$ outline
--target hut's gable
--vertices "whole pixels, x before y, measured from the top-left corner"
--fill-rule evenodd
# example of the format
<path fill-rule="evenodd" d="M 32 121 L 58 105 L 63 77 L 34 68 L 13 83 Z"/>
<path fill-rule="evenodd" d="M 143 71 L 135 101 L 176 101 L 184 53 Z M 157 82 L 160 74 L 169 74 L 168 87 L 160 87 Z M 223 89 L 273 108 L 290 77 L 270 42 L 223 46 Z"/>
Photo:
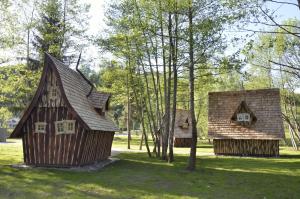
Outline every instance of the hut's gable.
<path fill-rule="evenodd" d="M 191 120 L 191 115 L 190 117 L 189 111 L 185 110 L 177 109 L 176 112 L 175 122 L 174 135 L 175 138 L 192 138 Z"/>
<path fill-rule="evenodd" d="M 261 90 L 256 90 L 229 92 L 215 92 L 209 93 L 209 102 L 208 134 L 210 138 L 217 139 L 253 139 L 276 140 L 284 138 L 284 130 L 281 116 L 280 99 L 280 94 L 278 89 L 263 89 Z M 249 118 L 239 119 L 244 121 L 238 121 L 238 113 L 248 113 L 250 116 L 251 122 L 245 122 Z"/>
<path fill-rule="evenodd" d="M 62 91 L 59 86 L 59 81 L 52 69 L 49 69 L 49 72 L 48 72 L 42 89 L 41 96 L 39 96 L 39 100 L 38 105 L 40 107 L 66 107 L 66 103 L 63 98 L 62 95 Z"/>
<path fill-rule="evenodd" d="M 256 116 L 254 114 L 248 106 L 245 101 L 242 101 L 238 107 L 237 106 L 237 110 L 236 110 L 231 118 L 231 121 L 243 126 L 250 126 L 254 124 L 257 120 Z"/>

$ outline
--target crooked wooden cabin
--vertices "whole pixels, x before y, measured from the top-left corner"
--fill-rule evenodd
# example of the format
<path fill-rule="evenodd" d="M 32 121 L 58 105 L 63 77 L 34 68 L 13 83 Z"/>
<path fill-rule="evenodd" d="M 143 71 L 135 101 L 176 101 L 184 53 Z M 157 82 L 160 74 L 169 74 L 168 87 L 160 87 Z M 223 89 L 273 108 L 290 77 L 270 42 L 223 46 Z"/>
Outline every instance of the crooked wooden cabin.
<path fill-rule="evenodd" d="M 280 94 L 279 89 L 262 89 L 260 90 L 232 91 L 226 92 L 213 92 L 209 93 L 208 121 L 208 136 L 213 139 L 214 153 L 218 155 L 258 156 L 279 156 L 279 141 L 284 138 L 284 128 L 281 114 L 280 99 Z"/>
<path fill-rule="evenodd" d="M 11 135 L 12 138 L 22 138 L 23 144 L 23 152 L 25 164 L 39 166 L 70 167 L 91 164 L 95 162 L 107 159 L 110 155 L 114 132 L 119 130 L 114 123 L 107 117 L 106 113 L 108 109 L 110 94 L 98 92 L 83 74 L 76 67 L 76 71 L 71 69 L 55 58 L 46 53 L 44 66 L 40 82 L 34 97 Z"/>
<path fill-rule="evenodd" d="M 189 111 L 187 110 L 177 109 L 176 112 L 175 120 L 174 135 L 174 147 L 190 147 L 192 142 L 192 136 L 191 119 L 191 115 Z"/>

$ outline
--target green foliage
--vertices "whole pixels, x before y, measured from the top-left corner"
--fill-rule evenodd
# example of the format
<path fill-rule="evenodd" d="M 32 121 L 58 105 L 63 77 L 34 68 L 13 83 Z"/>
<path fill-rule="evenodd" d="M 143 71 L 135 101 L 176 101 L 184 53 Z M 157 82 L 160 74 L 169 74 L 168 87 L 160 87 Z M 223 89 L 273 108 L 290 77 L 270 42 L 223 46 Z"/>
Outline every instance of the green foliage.
<path fill-rule="evenodd" d="M 9 108 L 4 107 L 0 107 L 0 127 L 5 128 L 7 127 L 7 122 L 11 117 L 12 119 L 13 114 L 7 109 Z"/>
<path fill-rule="evenodd" d="M 10 66 L 0 67 L 0 86 L 1 84 L 0 93 L 0 103 L 1 107 L 5 107 L 11 112 L 15 115 L 21 112 L 28 104 L 33 96 L 36 89 L 38 85 L 38 81 L 41 74 L 41 71 L 32 71 L 28 69 L 23 65 L 17 65 L 15 66 Z"/>
<path fill-rule="evenodd" d="M 84 63 L 82 66 L 81 64 L 80 70 L 85 76 L 86 77 L 91 81 L 91 83 L 95 85 L 96 86 L 98 86 L 100 83 L 100 77 L 99 72 L 98 74 L 95 70 L 91 69 L 91 66 L 86 64 L 86 66 Z"/>
<path fill-rule="evenodd" d="M 113 117 L 116 122 L 119 126 L 120 128 L 124 128 L 126 126 L 124 117 L 123 119 L 124 113 L 122 112 L 126 109 L 124 107 L 126 103 L 127 105 L 127 86 L 126 88 L 127 80 L 127 71 L 120 66 L 119 65 L 116 65 L 112 66 L 107 66 L 100 71 L 100 84 L 98 87 L 99 90 L 113 94 L 112 95 L 112 97 L 110 101 L 111 102 L 110 106 L 113 113 Z"/>
<path fill-rule="evenodd" d="M 18 26 L 17 21 L 17 17 L 13 12 L 11 8 L 12 4 L 12 2 L 8 0 L 1 0 L 0 3 L 0 48 L 10 48 L 16 44 L 20 41 L 20 37 L 16 34 L 19 27 Z M 0 63 L 1 65 L 1 61 L 0 59 Z"/>
<path fill-rule="evenodd" d="M 273 34 L 260 34 L 257 39 L 257 40 L 249 42 L 244 49 L 243 54 L 247 57 L 247 61 L 249 62 L 246 81 L 247 88 L 257 88 L 284 87 L 284 89 L 289 89 L 290 91 L 296 88 L 299 83 L 299 79 L 297 75 L 299 66 L 297 61 L 299 56 L 298 50 L 300 44 L 298 39 L 287 34 L 283 34 L 283 30 L 279 28 L 275 28 Z M 288 20 L 283 22 L 283 24 L 290 25 L 286 28 L 292 31 L 293 26 L 295 26 L 300 22 L 296 20 Z M 285 65 L 290 66 L 292 67 L 285 67 Z M 274 62 L 278 63 L 280 64 L 275 64 Z M 296 71 L 293 69 L 294 67 Z"/>
<path fill-rule="evenodd" d="M 127 89 L 126 85 L 127 79 L 127 73 L 125 69 L 120 66 L 116 65 L 111 67 L 110 66 L 105 68 L 100 71 L 100 75 L 101 83 L 99 89 L 102 91 L 106 92 L 111 93 L 113 98 L 112 102 L 113 104 L 111 105 L 122 104 L 126 104 L 127 96 Z"/>
<path fill-rule="evenodd" d="M 33 43 L 40 55 L 41 63 L 43 63 L 44 52 L 48 52 L 57 58 L 62 59 L 66 61 L 70 61 L 74 56 L 74 51 L 78 50 L 87 45 L 83 42 L 79 45 L 80 42 L 78 40 L 86 39 L 87 21 L 88 18 L 86 14 L 90 7 L 89 5 L 80 3 L 80 1 L 76 0 L 66 1 L 68 0 L 48 0 L 42 2 L 39 6 L 39 11 L 41 15 L 40 20 L 36 28 L 38 33 L 35 37 L 35 41 Z"/>
<path fill-rule="evenodd" d="M 237 89 L 241 88 L 242 75 L 240 73 L 242 65 L 235 56 L 226 58 L 222 56 L 226 47 L 226 38 L 221 36 L 225 27 L 235 22 L 241 18 L 239 11 L 246 6 L 240 8 L 236 5 L 240 2 L 226 4 L 222 1 L 207 2 L 207 1 L 164 1 L 124 0 L 122 1 L 113 1 L 109 3 L 106 15 L 108 28 L 106 34 L 101 36 L 97 42 L 101 48 L 113 54 L 121 65 L 126 66 L 120 71 L 114 71 L 107 79 L 116 80 L 116 88 L 112 88 L 113 86 L 112 81 L 104 80 L 108 74 L 101 73 L 102 91 L 106 87 L 110 88 L 113 94 L 127 96 L 126 85 L 129 83 L 131 103 L 136 103 L 141 102 L 142 105 L 135 104 L 136 109 L 147 108 L 148 112 L 153 112 L 155 115 L 154 122 L 159 118 L 157 109 L 156 95 L 156 89 L 158 89 L 159 109 L 162 115 L 164 115 L 165 99 L 164 89 L 169 87 L 163 82 L 163 59 L 165 59 L 165 66 L 168 67 L 170 55 L 172 54 L 169 39 L 169 30 L 173 36 L 173 41 L 176 45 L 177 66 L 179 73 L 177 96 L 177 108 L 185 109 L 189 109 L 188 66 L 189 62 L 187 52 L 189 44 L 187 38 L 189 30 L 186 23 L 188 10 L 192 2 L 194 30 L 193 31 L 196 72 L 196 87 L 195 91 L 196 115 L 198 119 L 198 127 L 201 132 L 201 136 L 205 137 L 207 132 L 207 93 L 212 90 L 231 89 Z M 177 13 L 179 29 L 175 31 L 175 13 Z M 129 75 L 129 81 L 124 77 L 120 78 L 122 72 Z M 149 123 L 145 112 L 144 119 L 149 126 Z M 116 100 L 120 102 L 123 100 L 114 97 L 112 101 Z M 171 16 L 171 25 L 169 28 L 169 16 Z M 161 40 L 162 34 L 164 37 L 164 45 Z M 159 73 L 152 76 L 153 71 Z M 173 77 L 171 77 L 171 87 L 173 83 Z M 122 103 L 127 103 L 126 97 Z M 148 92 L 146 85 L 150 88 Z M 151 99 L 149 103 L 147 99 Z M 203 11 L 204 6 L 206 11 Z"/>
<path fill-rule="evenodd" d="M 64 36 L 65 33 L 63 28 L 64 26 L 62 8 L 62 3 L 57 0 L 49 0 L 42 3 L 40 10 L 42 14 L 40 23 L 37 28 L 38 33 L 39 33 L 36 37 L 35 47 L 37 48 L 41 58 L 44 60 L 43 57 L 45 52 L 49 52 L 54 56 L 60 59 L 62 58 L 62 48 Z"/>

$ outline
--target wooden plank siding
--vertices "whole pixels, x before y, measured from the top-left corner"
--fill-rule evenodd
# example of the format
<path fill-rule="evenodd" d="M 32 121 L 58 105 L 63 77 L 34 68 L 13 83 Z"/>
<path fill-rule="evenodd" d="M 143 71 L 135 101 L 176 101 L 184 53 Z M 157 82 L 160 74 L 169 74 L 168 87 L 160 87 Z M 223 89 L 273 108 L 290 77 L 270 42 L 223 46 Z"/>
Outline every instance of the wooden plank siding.
<path fill-rule="evenodd" d="M 23 140 L 23 144 L 24 162 L 30 165 L 67 165 L 71 166 L 73 165 L 80 164 L 80 159 L 79 154 L 85 144 L 81 143 L 84 136 L 87 132 L 80 126 L 78 122 L 75 123 L 75 134 L 63 134 L 55 135 L 55 129 L 54 122 L 62 119 L 67 112 L 63 113 L 64 109 L 50 108 L 45 109 L 41 109 L 35 108 L 32 113 L 30 118 L 25 124 L 23 128 L 24 132 L 22 140 Z M 37 115 L 42 111 L 49 115 L 52 113 L 52 118 L 46 119 L 44 120 L 47 122 L 46 133 L 35 133 L 35 127 L 34 123 L 38 121 L 43 121 L 43 117 L 38 119 Z M 63 119 L 73 119 L 71 113 Z"/>
<path fill-rule="evenodd" d="M 102 132 L 94 131 L 92 132 L 88 132 L 87 135 L 86 141 L 81 159 L 81 163 L 82 165 L 91 164 L 96 161 L 99 161 L 107 159 L 111 154 L 111 148 L 114 135 L 114 133 L 112 132 Z"/>
<path fill-rule="evenodd" d="M 248 156 L 258 156 L 275 157 L 279 156 L 279 140 L 255 140 L 251 139 L 247 140 L 246 139 L 242 140 L 238 139 L 214 139 L 213 141 L 214 149 L 214 153 L 217 155 L 227 155 Z"/>
<path fill-rule="evenodd" d="M 174 147 L 190 147 L 192 142 L 192 138 L 174 138 Z"/>

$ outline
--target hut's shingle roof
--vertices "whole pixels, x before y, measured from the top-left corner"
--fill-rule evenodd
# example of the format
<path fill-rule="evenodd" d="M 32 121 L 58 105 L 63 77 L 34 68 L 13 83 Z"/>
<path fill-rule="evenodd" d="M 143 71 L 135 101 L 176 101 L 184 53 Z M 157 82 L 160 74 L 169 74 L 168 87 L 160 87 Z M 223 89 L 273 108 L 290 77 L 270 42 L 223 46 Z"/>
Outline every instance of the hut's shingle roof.
<path fill-rule="evenodd" d="M 88 125 L 91 130 L 107 131 L 111 132 L 120 130 L 116 126 L 107 116 L 103 116 L 97 113 L 93 108 L 102 108 L 104 112 L 104 110 L 108 99 L 110 95 L 105 93 L 101 93 L 97 91 L 93 90 L 90 96 L 88 98 L 87 96 L 90 91 L 91 87 L 85 79 L 77 72 L 71 69 L 55 58 L 50 55 L 49 56 L 53 62 L 59 74 L 62 84 L 64 91 L 69 102 L 74 109 L 84 122 Z"/>
<path fill-rule="evenodd" d="M 177 109 L 176 112 L 175 120 L 175 124 L 174 137 L 177 138 L 192 138 L 191 118 L 191 115 L 189 110 Z M 182 126 L 185 122 L 186 124 L 186 119 L 188 122 L 188 128 L 182 128 Z"/>
<path fill-rule="evenodd" d="M 93 89 L 89 97 L 88 98 L 89 101 L 92 106 L 96 108 L 102 108 L 100 109 L 106 110 L 108 101 L 111 95 L 107 93 L 104 93 L 96 91 Z"/>
<path fill-rule="evenodd" d="M 188 120 L 188 123 L 192 122 L 191 121 L 190 112 L 188 110 L 178 109 L 176 111 L 175 124 L 176 126 L 180 126 Z"/>
<path fill-rule="evenodd" d="M 272 139 L 276 140 L 284 138 L 284 128 L 281 114 L 280 99 L 280 94 L 279 89 L 262 89 L 258 90 L 235 91 L 223 92 L 213 92 L 209 93 L 208 122 L 208 136 L 215 139 Z M 257 121 L 253 124 L 249 126 L 243 126 L 231 121 L 231 118 L 242 101 L 245 101 L 247 105 L 256 117 Z"/>

